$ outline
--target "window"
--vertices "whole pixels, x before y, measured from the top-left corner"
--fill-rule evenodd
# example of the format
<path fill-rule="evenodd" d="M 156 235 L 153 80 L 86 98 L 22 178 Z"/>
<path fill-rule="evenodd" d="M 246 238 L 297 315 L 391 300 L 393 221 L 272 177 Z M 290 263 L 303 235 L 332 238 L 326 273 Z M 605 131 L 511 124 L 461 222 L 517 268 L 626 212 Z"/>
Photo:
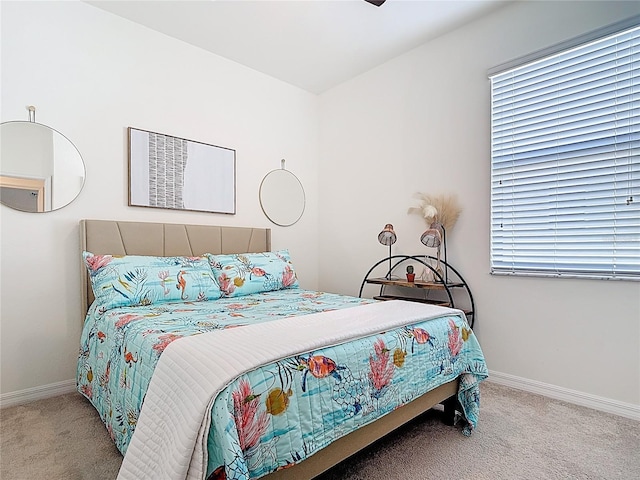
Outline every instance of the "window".
<path fill-rule="evenodd" d="M 552 54 L 496 73 L 490 72 L 492 149 L 491 172 L 491 272 L 497 274 L 560 276 L 640 280 L 640 24 L 640 18 L 635 17 L 635 24 L 617 32 Z"/>

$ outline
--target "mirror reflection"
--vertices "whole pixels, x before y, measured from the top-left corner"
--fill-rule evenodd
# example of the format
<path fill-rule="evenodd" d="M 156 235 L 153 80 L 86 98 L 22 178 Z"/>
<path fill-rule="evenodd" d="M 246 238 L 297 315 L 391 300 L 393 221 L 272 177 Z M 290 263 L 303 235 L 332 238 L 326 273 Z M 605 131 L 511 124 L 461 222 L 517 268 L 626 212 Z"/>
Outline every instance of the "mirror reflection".
<path fill-rule="evenodd" d="M 264 178 L 260 187 L 260 201 L 263 211 L 270 221 L 279 226 L 289 226 L 295 224 L 301 217 L 304 211 L 305 205 L 305 195 L 303 187 L 298 178 L 291 172 L 283 168 L 278 170 L 274 170 L 268 173 Z"/>
<path fill-rule="evenodd" d="M 56 210 L 69 204 L 78 196 L 84 184 L 85 176 L 84 162 L 77 148 L 61 133 L 45 125 L 31 121 L 12 121 L 0 124 L 0 203 L 20 211 L 31 212 L 46 212 Z"/>

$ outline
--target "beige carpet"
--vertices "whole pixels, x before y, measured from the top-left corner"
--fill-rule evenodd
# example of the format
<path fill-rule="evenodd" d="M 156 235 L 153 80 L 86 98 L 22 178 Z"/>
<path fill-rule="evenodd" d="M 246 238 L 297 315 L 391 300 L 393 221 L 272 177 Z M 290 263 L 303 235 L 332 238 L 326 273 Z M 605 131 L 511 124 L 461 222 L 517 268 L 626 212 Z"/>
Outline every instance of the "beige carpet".
<path fill-rule="evenodd" d="M 433 411 L 403 427 L 366 450 L 321 476 L 318 480 L 343 479 L 355 480 L 366 479 L 472 479 L 476 480 L 527 479 L 612 479 L 630 480 L 640 478 L 640 423 L 485 382 L 482 386 L 482 403 L 479 427 L 471 437 L 463 437 L 458 428 L 444 426 L 440 420 L 441 412 Z M 122 459 L 113 444 L 93 407 L 77 393 L 0 410 L 0 479 L 7 480 L 63 479 L 115 479 Z"/>

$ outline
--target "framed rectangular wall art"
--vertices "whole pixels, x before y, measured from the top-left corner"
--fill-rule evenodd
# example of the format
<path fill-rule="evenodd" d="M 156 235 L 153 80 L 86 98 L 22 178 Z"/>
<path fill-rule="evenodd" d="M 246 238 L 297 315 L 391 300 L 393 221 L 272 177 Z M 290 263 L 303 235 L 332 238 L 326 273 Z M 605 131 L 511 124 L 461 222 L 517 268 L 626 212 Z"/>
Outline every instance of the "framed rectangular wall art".
<path fill-rule="evenodd" d="M 128 131 L 129 143 L 129 206 L 137 206 L 231 214 L 235 214 L 235 150 L 129 127 Z"/>

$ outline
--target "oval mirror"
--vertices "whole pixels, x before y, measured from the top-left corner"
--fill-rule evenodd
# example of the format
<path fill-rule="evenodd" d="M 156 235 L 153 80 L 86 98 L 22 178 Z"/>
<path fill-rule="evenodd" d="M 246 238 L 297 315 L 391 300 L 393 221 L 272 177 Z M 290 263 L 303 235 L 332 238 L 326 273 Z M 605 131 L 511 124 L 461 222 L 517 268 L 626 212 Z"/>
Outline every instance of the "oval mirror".
<path fill-rule="evenodd" d="M 282 168 L 270 172 L 263 178 L 260 188 L 260 201 L 262 209 L 269 220 L 275 224 L 281 226 L 289 226 L 295 224 L 301 217 L 304 211 L 305 205 L 305 195 L 303 187 L 298 178 L 288 170 Z"/>
<path fill-rule="evenodd" d="M 59 132 L 45 125 L 31 121 L 12 121 L 0 123 L 0 203 L 20 211 L 31 212 L 46 212 L 59 209 L 71 203 L 79 194 L 84 185 L 85 175 L 85 167 L 81 155 L 73 143 Z"/>

